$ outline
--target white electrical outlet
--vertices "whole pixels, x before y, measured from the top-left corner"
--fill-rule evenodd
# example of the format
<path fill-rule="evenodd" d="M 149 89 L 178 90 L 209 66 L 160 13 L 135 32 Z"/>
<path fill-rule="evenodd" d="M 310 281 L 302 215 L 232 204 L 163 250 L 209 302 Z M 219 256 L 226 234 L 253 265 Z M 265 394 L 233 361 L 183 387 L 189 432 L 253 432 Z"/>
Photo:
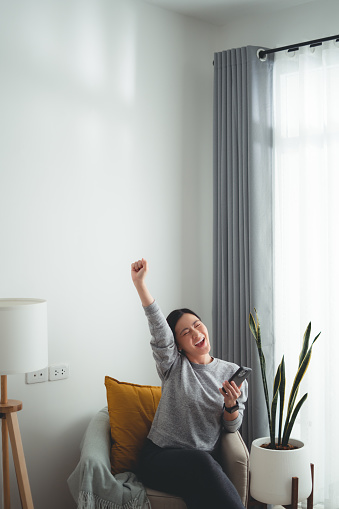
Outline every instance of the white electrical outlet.
<path fill-rule="evenodd" d="M 55 381 L 68 378 L 69 376 L 69 366 L 67 365 L 54 365 L 49 367 L 49 380 L 51 381 Z"/>
<path fill-rule="evenodd" d="M 46 368 L 31 372 L 27 373 L 26 374 L 26 384 L 31 384 L 35 383 L 46 382 L 48 379 L 48 369 L 46 366 Z"/>

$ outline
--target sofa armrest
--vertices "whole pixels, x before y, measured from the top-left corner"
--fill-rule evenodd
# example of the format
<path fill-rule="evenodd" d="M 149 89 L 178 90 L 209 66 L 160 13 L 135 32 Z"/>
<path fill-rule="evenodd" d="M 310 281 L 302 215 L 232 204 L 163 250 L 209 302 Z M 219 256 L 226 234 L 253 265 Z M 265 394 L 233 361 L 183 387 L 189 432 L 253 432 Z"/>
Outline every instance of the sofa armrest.
<path fill-rule="evenodd" d="M 76 468 L 69 478 L 68 481 L 69 488 L 75 500 L 78 501 L 80 491 L 90 491 L 92 487 L 91 484 L 93 478 L 95 478 L 104 491 L 110 491 L 114 482 L 114 478 L 111 473 L 110 458 L 110 431 L 109 418 L 107 408 L 104 408 L 93 417 L 88 426 L 80 446 L 81 452 L 80 460 Z"/>
<path fill-rule="evenodd" d="M 239 432 L 228 433 L 223 430 L 221 440 L 221 463 L 224 471 L 236 488 L 245 507 L 247 506 L 248 498 L 249 472 L 249 452 Z"/>
<path fill-rule="evenodd" d="M 77 504 L 78 509 L 82 509 L 108 507 L 140 507 L 144 508 L 149 507 L 145 488 L 138 480 L 136 476 L 133 472 L 126 472 L 120 473 L 114 476 L 111 472 L 110 455 L 110 447 L 111 443 L 109 415 L 106 407 L 100 411 L 94 416 L 89 424 L 81 445 L 81 454 L 79 463 L 68 479 L 69 488 Z"/>
<path fill-rule="evenodd" d="M 107 407 L 104 407 L 92 418 L 88 426 L 80 446 L 81 452 L 81 461 L 89 461 L 93 464 L 99 464 L 106 469 L 110 471 L 111 470 L 110 459 L 110 449 L 111 445 L 110 430 L 109 416 Z"/>

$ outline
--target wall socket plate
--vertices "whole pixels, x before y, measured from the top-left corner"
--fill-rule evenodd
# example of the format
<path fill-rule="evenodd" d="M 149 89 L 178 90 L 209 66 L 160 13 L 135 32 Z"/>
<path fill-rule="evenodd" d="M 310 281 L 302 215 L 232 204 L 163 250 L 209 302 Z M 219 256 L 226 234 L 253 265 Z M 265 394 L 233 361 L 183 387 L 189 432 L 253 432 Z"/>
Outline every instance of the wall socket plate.
<path fill-rule="evenodd" d="M 48 381 L 48 367 L 35 371 L 27 373 L 25 378 L 26 384 L 28 384 L 39 383 Z"/>
<path fill-rule="evenodd" d="M 65 364 L 61 364 L 63 365 L 54 365 L 49 367 L 49 381 L 55 381 L 68 378 L 69 376 L 69 366 Z"/>

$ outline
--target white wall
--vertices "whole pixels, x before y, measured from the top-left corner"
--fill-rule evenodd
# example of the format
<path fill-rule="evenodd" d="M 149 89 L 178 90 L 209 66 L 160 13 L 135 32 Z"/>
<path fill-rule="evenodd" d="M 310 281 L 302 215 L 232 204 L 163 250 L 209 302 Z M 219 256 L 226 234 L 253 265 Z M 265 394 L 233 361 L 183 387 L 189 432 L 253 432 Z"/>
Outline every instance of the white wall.
<path fill-rule="evenodd" d="M 91 416 L 106 404 L 104 375 L 141 383 L 159 384 L 148 345 L 149 336 L 144 316 L 130 279 L 130 262 L 143 255 L 150 261 L 149 285 L 165 312 L 184 304 L 204 315 L 209 326 L 211 312 L 212 230 L 211 226 L 212 154 L 212 95 L 214 27 L 134 0 L 13 0 L 1 2 L 0 33 L 1 86 L 0 103 L 0 224 L 1 252 L 0 297 L 35 297 L 47 299 L 49 318 L 49 364 L 70 363 L 71 377 L 64 381 L 25 385 L 24 375 L 9 376 L 9 398 L 22 399 L 24 406 L 19 418 L 35 509 L 65 509 L 75 507 L 65 481 L 78 461 L 80 440 Z M 13 508 L 20 506 L 12 470 Z"/>
<path fill-rule="evenodd" d="M 216 51 L 220 51 L 236 47 L 251 45 L 265 46 L 270 48 L 274 48 L 296 43 L 306 41 L 338 34 L 339 1 L 335 0 L 316 0 L 291 8 L 283 8 L 283 2 L 280 2 L 280 9 L 273 14 L 262 15 L 239 18 L 231 21 L 223 27 L 218 29 L 218 34 L 216 38 Z"/>

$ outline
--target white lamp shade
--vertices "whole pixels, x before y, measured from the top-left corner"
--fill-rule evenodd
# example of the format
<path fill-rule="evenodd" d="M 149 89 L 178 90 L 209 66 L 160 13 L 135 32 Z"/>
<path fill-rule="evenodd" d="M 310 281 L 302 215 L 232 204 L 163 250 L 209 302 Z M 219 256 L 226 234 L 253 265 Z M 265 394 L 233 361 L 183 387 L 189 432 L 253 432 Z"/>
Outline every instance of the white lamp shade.
<path fill-rule="evenodd" d="M 35 299 L 0 299 L 0 374 L 2 375 L 31 372 L 47 367 L 48 363 L 47 308 L 47 304 L 45 300 Z"/>

